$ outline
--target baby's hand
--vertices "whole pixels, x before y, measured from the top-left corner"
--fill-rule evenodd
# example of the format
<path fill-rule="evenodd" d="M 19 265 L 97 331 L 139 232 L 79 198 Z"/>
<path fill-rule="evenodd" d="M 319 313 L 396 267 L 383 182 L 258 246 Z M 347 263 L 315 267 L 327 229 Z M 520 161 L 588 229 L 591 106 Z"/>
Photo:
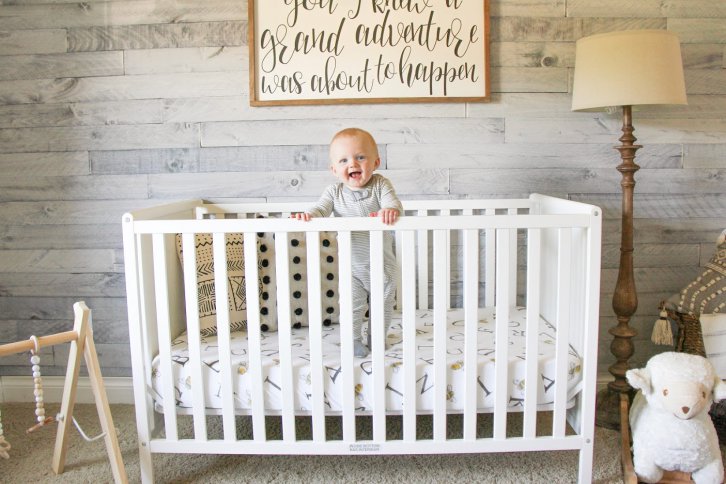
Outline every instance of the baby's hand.
<path fill-rule="evenodd" d="M 380 217 L 383 223 L 387 225 L 393 225 L 397 220 L 400 212 L 396 209 L 388 208 L 386 209 L 382 209 L 377 212 L 373 212 L 369 215 L 372 217 Z"/>
<path fill-rule="evenodd" d="M 308 213 L 303 213 L 305 212 L 301 213 L 296 213 L 291 215 L 291 218 L 296 218 L 294 219 L 308 221 L 313 217 Z"/>

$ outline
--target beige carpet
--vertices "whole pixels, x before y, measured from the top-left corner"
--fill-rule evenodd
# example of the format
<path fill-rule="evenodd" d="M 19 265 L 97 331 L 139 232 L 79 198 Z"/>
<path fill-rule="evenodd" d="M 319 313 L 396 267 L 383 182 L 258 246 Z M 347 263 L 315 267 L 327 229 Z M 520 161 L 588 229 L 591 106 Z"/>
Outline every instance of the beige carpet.
<path fill-rule="evenodd" d="M 376 483 L 381 482 L 402 483 L 576 483 L 577 453 L 570 451 L 545 453 L 506 453 L 482 455 L 345 456 L 255 456 L 177 455 L 155 454 L 154 461 L 156 483 L 236 483 L 249 482 L 280 483 L 331 483 Z M 85 442 L 74 428 L 71 436 L 64 473 L 59 476 L 54 475 L 51 464 L 56 428 L 55 424 L 29 435 L 24 432 L 34 421 L 34 405 L 6 403 L 1 406 L 5 435 L 12 446 L 10 460 L 0 459 L 0 483 L 94 483 L 113 482 L 102 439 L 91 443 Z M 622 482 L 620 475 L 618 433 L 597 427 L 595 437 L 594 482 L 602 484 Z M 134 410 L 131 405 L 112 405 L 112 411 L 129 482 L 140 482 Z M 101 432 L 94 405 L 77 405 L 75 416 L 89 437 Z M 59 407 L 49 404 L 47 414 L 53 416 Z"/>

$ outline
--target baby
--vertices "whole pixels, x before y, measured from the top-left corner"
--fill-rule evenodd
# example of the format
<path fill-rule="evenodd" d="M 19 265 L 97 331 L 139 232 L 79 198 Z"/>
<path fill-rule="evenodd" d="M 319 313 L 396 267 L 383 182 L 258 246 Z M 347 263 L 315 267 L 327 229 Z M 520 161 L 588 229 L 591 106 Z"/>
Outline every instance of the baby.
<path fill-rule="evenodd" d="M 391 225 L 397 221 L 402 211 L 402 206 L 390 181 L 379 174 L 373 172 L 381 165 L 376 142 L 369 132 L 356 128 L 348 128 L 337 133 L 332 139 L 329 150 L 331 170 L 339 182 L 327 187 L 320 199 L 308 212 L 295 214 L 294 219 L 309 221 L 312 217 L 341 216 L 375 216 L 380 218 L 384 224 Z M 370 259 L 369 238 L 367 232 L 352 232 L 351 238 L 352 252 L 352 286 L 354 353 L 356 357 L 366 357 L 370 352 L 370 327 L 367 333 L 368 337 L 364 342 L 361 330 L 370 294 Z M 395 259 L 392 234 L 386 230 L 384 237 L 384 315 L 387 332 L 390 325 L 395 293 Z"/>

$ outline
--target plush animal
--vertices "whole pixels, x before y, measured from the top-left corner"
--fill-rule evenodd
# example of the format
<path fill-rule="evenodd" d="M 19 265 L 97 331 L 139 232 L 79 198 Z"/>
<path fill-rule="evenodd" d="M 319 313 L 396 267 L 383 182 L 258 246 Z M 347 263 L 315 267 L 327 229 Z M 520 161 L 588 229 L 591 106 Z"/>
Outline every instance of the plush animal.
<path fill-rule="evenodd" d="M 724 478 L 724 469 L 716 432 L 708 412 L 713 401 L 726 399 L 726 383 L 718 378 L 710 362 L 704 357 L 685 353 L 665 352 L 652 357 L 644 368 L 627 370 L 626 377 L 631 386 L 640 390 L 636 395 L 629 415 L 633 441 L 633 460 L 635 472 L 643 482 L 652 483 L 660 481 L 665 470 L 692 473 L 692 479 L 698 484 L 720 484 Z"/>

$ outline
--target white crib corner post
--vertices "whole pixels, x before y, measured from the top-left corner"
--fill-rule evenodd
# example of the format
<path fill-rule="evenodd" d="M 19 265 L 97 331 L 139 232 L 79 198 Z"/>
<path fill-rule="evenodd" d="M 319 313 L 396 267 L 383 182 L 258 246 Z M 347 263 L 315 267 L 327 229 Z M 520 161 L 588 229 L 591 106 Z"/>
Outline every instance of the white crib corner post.
<path fill-rule="evenodd" d="M 150 446 L 151 435 L 150 410 L 152 404 L 145 388 L 146 381 L 142 331 L 141 327 L 142 323 L 139 278 L 137 259 L 140 248 L 137 244 L 137 240 L 134 231 L 134 218 L 130 213 L 126 213 L 122 217 L 124 256 L 127 301 L 129 325 L 129 331 L 135 411 L 136 415 L 138 439 L 140 473 L 142 482 L 147 483 L 154 483 L 153 468 Z"/>

